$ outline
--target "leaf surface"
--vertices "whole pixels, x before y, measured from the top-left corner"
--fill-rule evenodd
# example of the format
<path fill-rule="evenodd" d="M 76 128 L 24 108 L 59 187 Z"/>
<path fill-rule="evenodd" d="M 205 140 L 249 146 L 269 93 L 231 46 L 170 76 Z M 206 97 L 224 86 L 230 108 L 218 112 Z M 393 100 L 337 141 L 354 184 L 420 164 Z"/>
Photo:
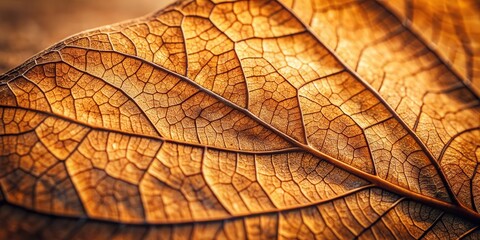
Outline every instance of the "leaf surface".
<path fill-rule="evenodd" d="M 5 235 L 79 238 L 102 232 L 97 238 L 142 238 L 162 236 L 192 238 L 435 238 L 478 237 L 480 220 L 477 170 L 480 140 L 479 98 L 469 84 L 446 64 L 421 38 L 380 3 L 351 1 L 332 3 L 320 1 L 242 1 L 234 2 L 182 1 L 146 17 L 76 35 L 50 48 L 0 78 L 0 165 L 2 223 L 10 226 L 0 232 Z M 35 226 L 24 225 L 35 221 Z"/>
<path fill-rule="evenodd" d="M 469 0 L 463 1 L 449 1 L 433 2 L 420 0 L 412 1 L 381 1 L 387 7 L 394 13 L 432 49 L 449 67 L 451 66 L 458 76 L 474 89 L 478 95 L 480 88 L 480 60 L 478 56 L 480 49 L 480 13 L 479 15 L 480 6 L 478 2 Z"/>

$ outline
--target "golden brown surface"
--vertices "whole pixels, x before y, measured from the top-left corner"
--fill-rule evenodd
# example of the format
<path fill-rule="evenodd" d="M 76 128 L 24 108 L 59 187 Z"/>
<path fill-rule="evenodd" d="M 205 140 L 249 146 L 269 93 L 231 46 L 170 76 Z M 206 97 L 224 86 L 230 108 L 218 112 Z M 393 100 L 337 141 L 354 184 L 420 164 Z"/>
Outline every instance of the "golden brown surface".
<path fill-rule="evenodd" d="M 239 239 L 244 238 L 365 238 L 479 238 L 480 183 L 477 176 L 480 144 L 479 97 L 422 42 L 390 12 L 376 1 L 327 2 L 313 1 L 248 1 L 232 2 L 183 1 L 145 18 L 80 34 L 56 45 L 0 78 L 0 198 L 5 200 L 0 210 L 1 237 L 51 236 L 142 239 L 159 237 Z"/>
<path fill-rule="evenodd" d="M 452 66 L 459 75 L 466 83 L 471 85 L 480 94 L 480 2 L 475 0 L 460 0 L 440 1 L 418 0 L 389 0 L 380 2 L 388 7 L 396 14 L 434 50 L 447 64 Z"/>

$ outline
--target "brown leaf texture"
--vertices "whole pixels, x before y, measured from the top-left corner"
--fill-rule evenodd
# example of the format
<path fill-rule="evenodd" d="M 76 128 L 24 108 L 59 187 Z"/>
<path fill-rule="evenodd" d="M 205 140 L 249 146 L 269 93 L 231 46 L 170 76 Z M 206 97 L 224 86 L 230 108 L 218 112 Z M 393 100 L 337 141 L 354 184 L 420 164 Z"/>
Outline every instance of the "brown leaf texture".
<path fill-rule="evenodd" d="M 407 25 L 418 34 L 421 39 L 442 58 L 444 62 L 453 67 L 453 70 L 458 72 L 458 76 L 468 84 L 470 84 L 477 94 L 480 92 L 480 57 L 478 56 L 480 51 L 480 3 L 474 0 L 446 1 L 435 2 L 423 0 L 408 1 L 402 0 L 382 1 L 385 6 L 390 8 Z"/>
<path fill-rule="evenodd" d="M 386 3 L 371 1 L 181 1 L 146 17 L 82 33 L 61 42 L 0 77 L 0 201 L 1 238 L 117 238 L 134 239 L 177 238 L 222 239 L 353 239 L 480 238 L 480 179 L 477 175 L 480 158 L 480 101 L 476 92 L 476 51 L 464 46 L 464 59 L 449 59 L 451 50 L 439 51 L 448 39 L 419 34 L 417 29 L 428 22 L 416 16 L 410 24 L 403 24 L 402 7 L 428 16 L 433 10 L 421 4 L 404 4 L 400 1 Z M 440 33 L 463 41 L 463 36 L 441 29 Z M 478 39 L 473 32 L 467 42 L 474 44 Z"/>

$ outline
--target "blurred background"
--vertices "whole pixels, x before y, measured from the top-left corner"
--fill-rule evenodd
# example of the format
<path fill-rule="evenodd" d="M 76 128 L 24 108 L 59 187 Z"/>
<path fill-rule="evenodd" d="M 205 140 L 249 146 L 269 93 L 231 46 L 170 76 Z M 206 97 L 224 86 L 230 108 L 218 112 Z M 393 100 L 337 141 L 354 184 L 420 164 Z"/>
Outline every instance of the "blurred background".
<path fill-rule="evenodd" d="M 142 16 L 160 9 L 166 6 L 175 0 L 110 0 L 106 1 L 100 0 L 0 0 L 0 75 L 22 63 L 35 54 L 69 36 L 85 30 Z"/>

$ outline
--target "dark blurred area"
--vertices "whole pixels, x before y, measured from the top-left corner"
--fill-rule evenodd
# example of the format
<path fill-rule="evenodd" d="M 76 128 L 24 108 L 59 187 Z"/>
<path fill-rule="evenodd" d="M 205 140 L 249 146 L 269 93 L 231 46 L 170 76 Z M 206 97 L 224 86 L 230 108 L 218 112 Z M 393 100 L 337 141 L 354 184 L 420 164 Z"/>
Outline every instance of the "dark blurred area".
<path fill-rule="evenodd" d="M 5 72 L 15 67 L 42 50 L 69 36 L 85 30 L 142 16 L 160 9 L 166 6 L 174 0 L 110 0 L 106 1 L 98 0 L 0 0 L 0 74 Z"/>

